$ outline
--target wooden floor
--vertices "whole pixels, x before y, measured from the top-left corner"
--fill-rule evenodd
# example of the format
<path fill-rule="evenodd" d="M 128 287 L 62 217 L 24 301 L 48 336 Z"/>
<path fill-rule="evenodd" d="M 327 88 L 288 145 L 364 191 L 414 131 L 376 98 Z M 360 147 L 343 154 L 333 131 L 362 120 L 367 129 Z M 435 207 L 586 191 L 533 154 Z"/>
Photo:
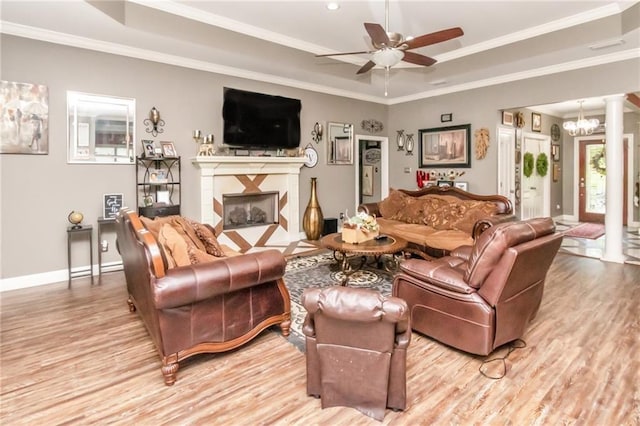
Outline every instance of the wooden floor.
<path fill-rule="evenodd" d="M 122 272 L 104 275 L 102 286 L 91 287 L 86 278 L 73 280 L 73 288 L 67 291 L 65 283 L 1 293 L 1 424 L 53 425 L 58 424 L 220 424 L 224 425 L 315 424 L 329 425 L 380 424 L 352 409 L 340 407 L 321 410 L 320 401 L 305 395 L 305 356 L 274 331 L 263 332 L 254 342 L 224 355 L 200 355 L 182 363 L 175 386 L 165 387 L 160 370 L 160 361 L 138 316 L 128 312 Z M 512 353 L 507 361 L 508 373 L 502 380 L 489 380 L 477 372 L 483 358 L 458 352 L 415 333 L 408 354 L 408 409 L 404 412 L 387 411 L 383 424 L 414 425 L 489 424 L 496 425 L 640 425 L 640 266 L 605 263 L 594 259 L 559 254 L 551 268 L 540 312 L 524 336 L 527 346 Z M 506 352 L 501 348 L 494 356 Z"/>

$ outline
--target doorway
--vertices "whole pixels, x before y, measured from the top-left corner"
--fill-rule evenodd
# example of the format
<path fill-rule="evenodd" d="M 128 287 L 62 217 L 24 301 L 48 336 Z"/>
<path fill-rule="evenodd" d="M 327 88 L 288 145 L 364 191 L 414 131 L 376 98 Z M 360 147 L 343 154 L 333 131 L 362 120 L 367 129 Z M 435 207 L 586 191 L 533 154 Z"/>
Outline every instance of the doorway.
<path fill-rule="evenodd" d="M 389 192 L 389 177 L 388 138 L 375 136 L 363 135 L 356 135 L 355 162 L 355 211 L 357 211 L 357 206 L 363 203 L 369 203 L 379 201 L 387 197 Z"/>
<path fill-rule="evenodd" d="M 516 201 L 515 197 L 516 193 L 516 166 L 515 162 L 516 152 L 516 146 L 515 142 L 516 138 L 514 128 L 510 128 L 498 126 L 497 130 L 498 138 L 498 194 L 507 197 L 511 202 L 514 209 L 516 208 Z"/>
<path fill-rule="evenodd" d="M 579 153 L 578 157 L 579 165 L 578 186 L 575 190 L 578 194 L 578 221 L 585 222 L 604 223 L 606 208 L 606 167 L 605 160 L 606 140 L 601 137 L 578 139 L 578 147 Z M 623 207 L 622 211 L 623 217 L 623 225 L 627 225 L 628 164 L 628 139 L 624 136 L 623 141 Z"/>

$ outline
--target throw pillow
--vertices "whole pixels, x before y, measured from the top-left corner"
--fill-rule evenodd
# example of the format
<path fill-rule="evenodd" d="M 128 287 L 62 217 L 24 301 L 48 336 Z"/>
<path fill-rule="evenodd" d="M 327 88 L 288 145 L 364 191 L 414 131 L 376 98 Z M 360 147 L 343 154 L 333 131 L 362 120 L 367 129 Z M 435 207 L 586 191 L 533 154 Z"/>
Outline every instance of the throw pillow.
<path fill-rule="evenodd" d="M 176 266 L 185 266 L 191 264 L 187 244 L 183 237 L 168 223 L 166 223 L 160 227 L 158 234 L 158 242 L 164 251 L 167 259 L 167 268 L 169 269 Z"/>
<path fill-rule="evenodd" d="M 387 197 L 379 203 L 379 210 L 382 217 L 390 219 L 405 207 L 405 202 L 407 195 L 395 189 L 391 188 L 389 196 Z"/>
<path fill-rule="evenodd" d="M 181 216 L 173 215 L 172 216 L 158 217 L 151 219 L 144 216 L 140 216 L 141 221 L 145 227 L 154 237 L 157 240 L 159 236 L 159 232 L 162 226 L 167 223 L 171 223 L 175 218 L 179 218 Z"/>
<path fill-rule="evenodd" d="M 218 242 L 215 234 L 206 225 L 196 222 L 192 220 L 187 220 L 193 228 L 196 234 L 199 239 L 203 244 L 207 253 L 214 256 L 219 257 L 225 257 L 225 253 Z"/>
<path fill-rule="evenodd" d="M 493 216 L 497 213 L 497 207 L 494 202 L 484 201 L 466 200 L 462 202 L 462 217 L 454 224 L 454 228 L 467 233 L 471 234 L 474 226 L 477 221 Z"/>

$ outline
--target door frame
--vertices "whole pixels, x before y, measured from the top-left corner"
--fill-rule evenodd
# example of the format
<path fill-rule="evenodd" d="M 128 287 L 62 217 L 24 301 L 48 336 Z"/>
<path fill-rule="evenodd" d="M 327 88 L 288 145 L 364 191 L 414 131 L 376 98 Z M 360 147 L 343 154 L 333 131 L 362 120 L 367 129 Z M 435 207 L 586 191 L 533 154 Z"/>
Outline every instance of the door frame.
<path fill-rule="evenodd" d="M 381 185 L 381 191 L 380 195 L 382 200 L 389 195 L 389 139 L 385 136 L 373 136 L 371 135 L 355 134 L 354 161 L 355 166 L 354 169 L 354 199 L 355 203 L 354 208 L 354 212 L 357 212 L 357 208 L 359 204 L 359 196 L 358 192 L 359 188 L 360 164 L 360 155 L 359 151 L 360 141 L 363 140 L 380 141 L 381 157 L 380 161 Z"/>
<path fill-rule="evenodd" d="M 622 140 L 627 139 L 627 193 L 622 195 L 626 199 L 627 211 L 627 226 L 638 226 L 638 222 L 633 221 L 634 206 L 633 201 L 634 181 L 633 183 L 634 172 L 633 164 L 634 154 L 634 138 L 632 133 L 623 133 Z M 573 169 L 574 173 L 572 182 L 573 194 L 573 214 L 569 219 L 577 223 L 579 214 L 579 195 L 577 191 L 579 184 L 579 140 L 606 139 L 606 134 L 598 134 L 587 136 L 577 136 L 573 138 L 573 143 L 574 147 L 573 152 Z"/>
<path fill-rule="evenodd" d="M 512 127 L 500 126 L 497 126 L 498 154 L 498 179 L 496 193 L 506 196 L 512 203 L 515 215 L 516 203 L 515 195 L 516 185 L 516 174 L 515 170 L 516 164 L 516 129 Z M 509 139 L 507 140 L 503 139 L 501 135 L 506 135 Z M 507 188 L 502 191 L 501 188 Z"/>
<path fill-rule="evenodd" d="M 542 143 L 543 148 L 539 151 L 546 153 L 547 158 L 551 159 L 551 137 L 545 134 L 528 132 L 523 132 L 521 142 L 521 155 L 524 155 L 525 149 L 525 139 L 535 139 Z M 542 215 L 546 217 L 551 216 L 551 170 L 548 170 L 547 174 L 543 178 L 543 182 L 544 190 Z M 520 204 L 520 217 L 524 216 L 523 205 L 523 196 L 524 192 L 521 187 L 522 194 Z M 520 182 L 524 182 L 523 167 L 520 167 Z"/>

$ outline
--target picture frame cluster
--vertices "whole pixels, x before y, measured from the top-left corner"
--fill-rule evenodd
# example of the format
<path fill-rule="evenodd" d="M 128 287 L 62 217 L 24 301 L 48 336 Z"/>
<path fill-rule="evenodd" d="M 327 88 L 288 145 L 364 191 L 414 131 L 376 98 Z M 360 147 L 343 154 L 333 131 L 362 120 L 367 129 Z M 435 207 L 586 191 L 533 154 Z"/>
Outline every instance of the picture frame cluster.
<path fill-rule="evenodd" d="M 159 144 L 161 146 L 156 146 L 155 140 L 141 140 L 143 151 L 142 157 L 147 158 L 177 158 L 178 156 L 177 151 L 173 142 L 169 141 L 160 141 Z"/>

